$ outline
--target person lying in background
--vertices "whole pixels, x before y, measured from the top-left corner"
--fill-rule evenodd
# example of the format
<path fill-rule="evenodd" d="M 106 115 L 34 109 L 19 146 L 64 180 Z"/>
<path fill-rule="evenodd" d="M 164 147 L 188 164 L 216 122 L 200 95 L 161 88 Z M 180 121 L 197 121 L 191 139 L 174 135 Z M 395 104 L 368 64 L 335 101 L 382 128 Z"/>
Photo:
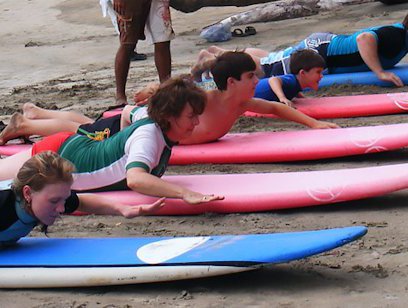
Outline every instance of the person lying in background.
<path fill-rule="evenodd" d="M 369 27 L 355 32 L 351 34 L 336 34 L 325 32 L 313 33 L 297 44 L 280 51 L 272 52 L 257 48 L 246 48 L 244 51 L 250 55 L 254 60 L 257 66 L 256 71 L 258 77 L 261 78 L 292 73 L 290 70 L 290 56 L 293 52 L 304 49 L 311 49 L 318 53 L 325 59 L 329 74 L 357 72 L 367 71 L 371 70 L 376 75 L 379 80 L 390 82 L 399 87 L 403 86 L 403 82 L 395 73 L 384 71 L 393 67 L 401 61 L 408 52 L 408 13 L 401 23 L 396 23 L 389 25 Z M 191 71 L 197 81 L 201 81 L 201 75 L 209 70 L 213 60 L 228 50 L 215 46 L 211 46 L 199 52 L 197 63 L 193 67 Z"/>
<path fill-rule="evenodd" d="M 100 191 L 124 189 L 130 189 L 142 194 L 161 197 L 178 198 L 189 204 L 195 204 L 223 199 L 223 196 L 216 196 L 209 194 L 202 194 L 176 184 L 171 183 L 161 178 L 167 167 L 173 146 L 183 139 L 188 138 L 199 123 L 198 116 L 204 111 L 206 100 L 205 93 L 194 85 L 193 81 L 180 78 L 172 78 L 162 84 L 159 89 L 152 97 L 148 105 L 147 116 L 137 120 L 129 126 L 110 137 L 103 140 L 93 140 L 84 135 L 75 134 L 71 132 L 60 133 L 49 136 L 34 144 L 31 150 L 27 150 L 0 160 L 0 180 L 10 179 L 16 175 L 19 169 L 31 156 L 49 150 L 56 152 L 73 163 L 76 169 L 72 189 L 76 191 Z"/>

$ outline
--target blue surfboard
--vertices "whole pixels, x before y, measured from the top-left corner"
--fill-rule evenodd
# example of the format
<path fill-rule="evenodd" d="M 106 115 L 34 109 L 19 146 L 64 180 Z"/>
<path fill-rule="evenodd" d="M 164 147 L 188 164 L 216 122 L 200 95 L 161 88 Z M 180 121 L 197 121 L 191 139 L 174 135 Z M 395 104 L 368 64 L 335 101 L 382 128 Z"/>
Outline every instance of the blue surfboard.
<path fill-rule="evenodd" d="M 319 88 L 331 86 L 337 84 L 367 85 L 375 85 L 385 87 L 390 87 L 395 85 L 390 82 L 386 82 L 379 80 L 375 74 L 371 71 L 365 72 L 355 72 L 351 73 L 331 74 L 325 74 L 319 84 Z M 386 71 L 395 73 L 402 81 L 404 85 L 408 85 L 408 64 L 400 64 L 391 69 L 387 70 Z M 268 78 L 261 78 L 257 86 L 258 90 L 255 95 L 255 97 L 261 97 L 259 98 L 269 99 L 270 93 L 269 95 L 270 90 L 264 90 L 269 88 Z M 197 82 L 198 86 L 206 90 L 216 89 L 216 85 L 212 79 L 209 79 L 201 82 Z"/>
<path fill-rule="evenodd" d="M 15 246 L 0 248 L 0 288 L 28 288 L 114 285 L 164 281 L 205 277 L 252 270 L 264 265 L 287 262 L 307 257 L 333 249 L 353 241 L 363 236 L 368 230 L 364 227 L 349 227 L 324 230 L 286 233 L 246 235 L 201 236 L 197 237 L 158 237 L 136 238 L 67 238 L 61 239 L 23 238 Z"/>
<path fill-rule="evenodd" d="M 367 85 L 375 85 L 385 87 L 390 87 L 395 85 L 390 82 L 386 82 L 379 80 L 375 74 L 371 71 L 366 72 L 343 73 L 341 74 L 331 74 L 325 75 L 322 79 L 319 84 L 319 88 L 330 86 L 337 84 Z M 391 69 L 385 71 L 392 72 L 398 76 L 403 81 L 404 85 L 408 85 L 408 64 L 400 64 Z"/>

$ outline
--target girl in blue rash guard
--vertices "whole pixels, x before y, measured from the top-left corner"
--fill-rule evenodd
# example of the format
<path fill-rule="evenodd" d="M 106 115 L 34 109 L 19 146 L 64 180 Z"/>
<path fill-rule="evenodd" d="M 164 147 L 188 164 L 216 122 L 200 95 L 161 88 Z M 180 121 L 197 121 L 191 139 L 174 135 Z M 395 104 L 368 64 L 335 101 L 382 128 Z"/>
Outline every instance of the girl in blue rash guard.
<path fill-rule="evenodd" d="M 72 174 L 74 168 L 72 164 L 55 153 L 48 151 L 34 156 L 24 163 L 14 180 L 0 182 L 0 247 L 13 244 L 23 237 L 29 234 L 33 228 L 39 224 L 43 226 L 44 231 L 63 213 L 71 213 L 77 210 L 98 214 L 115 215 L 121 215 L 129 219 L 138 215 L 151 213 L 163 206 L 165 200 L 161 199 L 152 204 L 147 205 L 133 206 L 121 204 L 113 200 L 91 194 L 78 195 L 70 190 L 73 181 Z"/>

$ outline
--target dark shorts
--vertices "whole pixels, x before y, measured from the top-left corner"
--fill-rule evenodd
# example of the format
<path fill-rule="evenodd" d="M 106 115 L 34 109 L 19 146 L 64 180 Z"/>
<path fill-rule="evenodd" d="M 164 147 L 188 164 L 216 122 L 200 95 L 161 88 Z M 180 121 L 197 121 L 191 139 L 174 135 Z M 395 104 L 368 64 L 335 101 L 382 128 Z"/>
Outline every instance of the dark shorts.
<path fill-rule="evenodd" d="M 267 78 L 274 76 L 285 75 L 286 73 L 284 69 L 284 65 L 282 61 L 281 61 L 270 64 L 265 64 L 261 65 L 261 67 L 264 73 L 264 77 Z"/>
<path fill-rule="evenodd" d="M 82 135 L 86 135 L 92 139 L 99 140 L 105 139 L 115 134 L 120 131 L 120 124 L 121 114 L 107 118 L 103 118 L 96 121 L 94 123 L 86 124 L 79 126 L 77 133 Z"/>
<path fill-rule="evenodd" d="M 150 8 L 151 4 L 151 0 L 126 0 L 127 10 L 123 17 L 117 14 L 117 18 L 120 35 L 120 40 L 121 44 L 136 44 L 138 40 L 145 40 L 145 35 L 144 31 L 146 22 L 149 15 Z"/>
<path fill-rule="evenodd" d="M 32 148 L 32 156 L 45 151 L 51 151 L 57 153 L 59 149 L 62 145 L 68 138 L 74 134 L 73 132 L 62 132 L 44 138 L 40 141 L 35 143 Z"/>

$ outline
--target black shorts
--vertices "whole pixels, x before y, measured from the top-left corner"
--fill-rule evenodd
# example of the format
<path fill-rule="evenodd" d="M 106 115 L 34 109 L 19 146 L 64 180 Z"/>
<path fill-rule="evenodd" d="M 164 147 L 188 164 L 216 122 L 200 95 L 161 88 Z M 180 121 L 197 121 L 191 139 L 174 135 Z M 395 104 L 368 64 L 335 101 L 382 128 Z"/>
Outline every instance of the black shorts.
<path fill-rule="evenodd" d="M 77 132 L 78 134 L 85 135 L 93 139 L 101 140 L 113 135 L 120 131 L 120 125 L 121 115 L 119 114 L 112 117 L 99 119 L 93 123 L 80 125 Z"/>

